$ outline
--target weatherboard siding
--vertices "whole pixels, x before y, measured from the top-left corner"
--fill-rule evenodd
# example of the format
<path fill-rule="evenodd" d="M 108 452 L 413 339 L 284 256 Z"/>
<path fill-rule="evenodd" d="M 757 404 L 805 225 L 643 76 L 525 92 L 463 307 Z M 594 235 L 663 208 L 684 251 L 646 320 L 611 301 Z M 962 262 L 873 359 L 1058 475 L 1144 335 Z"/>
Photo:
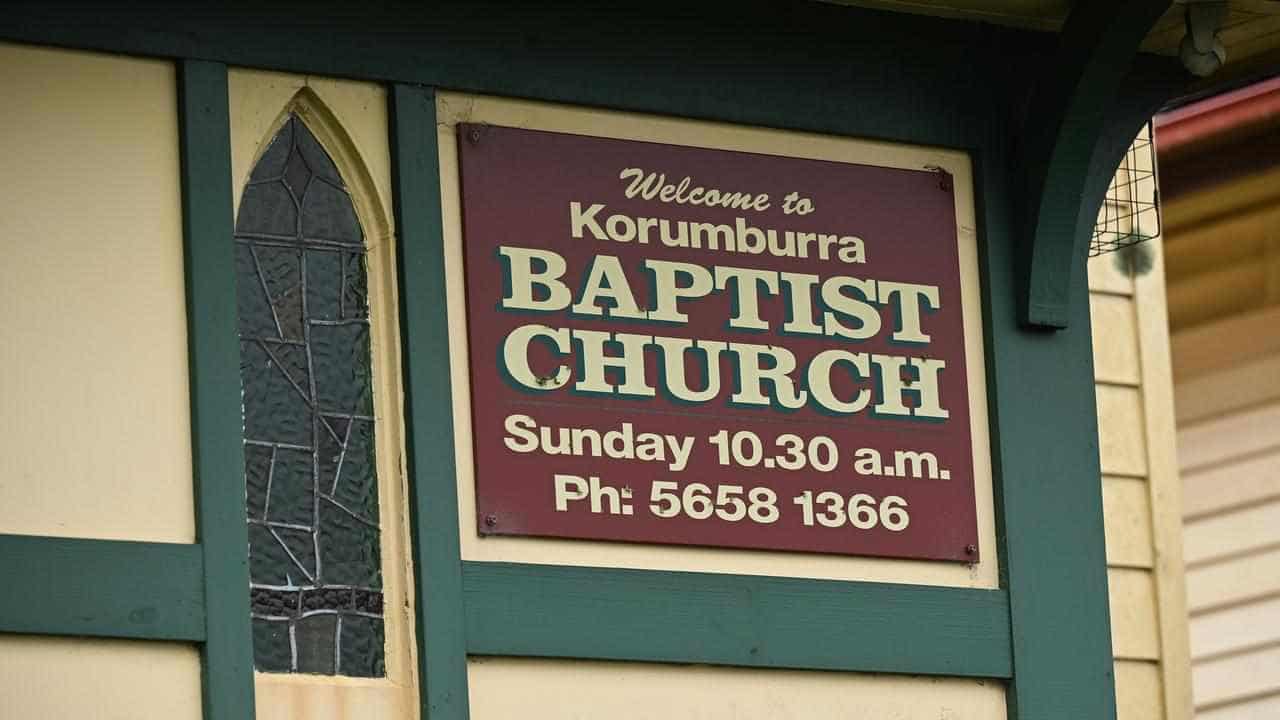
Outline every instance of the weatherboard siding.
<path fill-rule="evenodd" d="M 1117 711 L 1120 720 L 1185 720 L 1192 715 L 1186 654 L 1186 630 L 1181 611 L 1183 604 L 1178 492 L 1173 443 L 1172 400 L 1160 241 L 1148 243 L 1155 264 L 1147 274 L 1130 275 L 1114 253 L 1090 260 L 1089 278 L 1099 430 L 1113 646 L 1116 674 Z"/>

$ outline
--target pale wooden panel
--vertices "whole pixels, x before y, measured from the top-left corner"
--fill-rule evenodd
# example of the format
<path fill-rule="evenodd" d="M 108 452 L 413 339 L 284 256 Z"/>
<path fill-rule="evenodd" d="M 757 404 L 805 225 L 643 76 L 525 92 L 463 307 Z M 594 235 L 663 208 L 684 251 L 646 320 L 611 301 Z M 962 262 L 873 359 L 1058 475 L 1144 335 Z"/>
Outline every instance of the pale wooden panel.
<path fill-rule="evenodd" d="M 779 718 L 891 718 L 895 720 L 972 720 L 1001 720 L 1006 717 L 1004 684 L 993 681 L 827 672 L 806 672 L 716 667 L 499 658 L 471 659 L 467 662 L 472 719 L 477 720 L 508 720 L 515 717 L 533 720 L 651 720 L 658 717 L 667 720 L 775 720 Z"/>
<path fill-rule="evenodd" d="M 1201 706 L 1230 701 L 1267 693 L 1280 692 L 1280 646 L 1225 657 L 1212 661 L 1197 662 L 1192 669 L 1193 691 L 1196 705 Z"/>
<path fill-rule="evenodd" d="M 1185 558 L 1188 563 L 1203 563 L 1213 559 L 1247 552 L 1265 547 L 1280 545 L 1280 500 L 1217 515 L 1186 523 L 1184 531 L 1186 550 Z"/>
<path fill-rule="evenodd" d="M 1236 461 L 1229 461 L 1194 472 L 1183 472 L 1183 482 L 1184 516 L 1189 519 L 1208 513 L 1269 501 L 1280 501 L 1280 448 L 1273 452 Z"/>
<path fill-rule="evenodd" d="M 1186 570 L 1189 608 L 1194 612 L 1233 603 L 1280 594 L 1280 548 Z"/>
<path fill-rule="evenodd" d="M 1274 307 L 1224 319 L 1176 333 L 1171 339 L 1174 360 L 1174 378 L 1179 382 L 1208 373 L 1220 371 L 1230 366 L 1263 359 L 1280 354 L 1280 307 Z M 1280 207 L 1277 207 L 1276 225 L 1280 225 Z"/>
<path fill-rule="evenodd" d="M 1151 571 L 1138 569 L 1108 568 L 1108 576 L 1113 652 L 1117 658 L 1147 660 L 1156 660 L 1160 658 L 1158 616 L 1154 582 Z"/>
<path fill-rule="evenodd" d="M 1280 596 L 1224 609 L 1190 618 L 1190 633 L 1193 659 L 1270 643 L 1280 643 Z"/>
<path fill-rule="evenodd" d="M 1280 695 L 1254 699 L 1219 707 L 1198 710 L 1196 714 L 1197 720 L 1275 720 L 1280 717 Z"/>
<path fill-rule="evenodd" d="M 1163 695 L 1161 667 L 1158 663 L 1145 661 L 1117 660 L 1114 665 L 1117 714 L 1117 720 L 1147 720 L 1163 717 Z"/>
<path fill-rule="evenodd" d="M 270 673 L 255 673 L 255 720 L 375 720 L 379 718 L 418 718 L 417 700 L 412 685 L 407 686 L 390 680 L 361 680 L 315 675 Z M 388 644 L 389 650 L 402 642 Z"/>
<path fill-rule="evenodd" d="M 1136 385 L 1140 383 L 1140 370 L 1137 327 L 1137 321 L 1132 300 L 1125 297 L 1095 293 L 1090 296 L 1093 350 L 1095 377 L 1098 381 Z"/>
<path fill-rule="evenodd" d="M 1143 479 L 1119 477 L 1103 477 L 1103 492 L 1107 565 L 1152 568 L 1153 562 L 1151 507 L 1147 482 Z"/>
<path fill-rule="evenodd" d="M 1175 388 L 1177 417 L 1179 424 L 1194 424 L 1211 421 L 1214 416 L 1224 415 L 1263 405 L 1280 401 L 1280 355 L 1232 367 L 1215 373 L 1202 375 L 1188 381 L 1179 383 Z"/>
<path fill-rule="evenodd" d="M 1267 228 L 1280 220 L 1280 206 L 1272 200 L 1238 209 L 1233 213 L 1218 216 L 1201 225 L 1167 230 L 1177 239 L 1169 245 L 1169 270 L 1167 278 L 1171 286 L 1204 273 L 1243 264 L 1256 263 L 1265 253 Z M 1222 194 L 1218 192 L 1217 209 L 1223 206 Z M 1273 173 L 1273 182 L 1280 182 L 1280 173 Z M 1183 330 L 1175 325 L 1175 334 L 1181 334 Z"/>
<path fill-rule="evenodd" d="M 1280 196 L 1280 167 L 1273 167 L 1263 172 L 1254 173 L 1234 179 L 1224 184 L 1214 184 L 1192 193 L 1178 196 L 1171 201 L 1163 204 L 1162 211 L 1166 234 L 1178 238 L 1178 242 L 1171 243 L 1170 266 L 1170 276 L 1176 276 L 1184 262 L 1194 264 L 1195 258 L 1182 255 L 1187 249 L 1180 240 L 1193 226 L 1229 221 L 1233 217 L 1247 216 L 1250 209 L 1271 206 L 1274 199 Z M 1212 238 L 1222 244 L 1223 237 Z"/>
<path fill-rule="evenodd" d="M 5 253 L 0 263 L 0 368 L 0 532 L 180 542 L 195 540 L 177 125 L 176 77 L 172 62 L 0 44 L 0 197 L 5 200 L 0 227 Z"/>
<path fill-rule="evenodd" d="M 1278 44 L 1273 36 L 1280 34 L 1280 17 L 1272 16 L 1252 16 L 1248 21 L 1224 29 L 1218 34 L 1227 49 L 1229 58 L 1234 50 L 1242 57 L 1251 52 L 1257 52 L 1263 49 L 1274 49 Z"/>
<path fill-rule="evenodd" d="M 1134 388 L 1100 385 L 1096 388 L 1097 400 L 1101 468 L 1104 474 L 1136 475 L 1141 476 L 1147 473 L 1147 451 L 1141 391 Z"/>
<path fill-rule="evenodd" d="M 201 720 L 202 706 L 199 654 L 194 646 L 174 643 L 10 635 L 0 634 L 0 717 L 35 720 L 73 718 L 100 720 Z"/>
<path fill-rule="evenodd" d="M 1233 266 L 1192 276 L 1172 286 L 1169 290 L 1169 312 L 1174 328 L 1178 330 L 1198 324 L 1211 321 L 1221 316 L 1248 311 L 1259 307 L 1266 294 L 1267 278 L 1267 267 L 1260 263 Z"/>
<path fill-rule="evenodd" d="M 1154 569 L 1160 639 L 1161 669 L 1165 720 L 1189 720 L 1193 713 L 1189 666 L 1189 648 L 1183 560 L 1182 556 L 1181 495 L 1175 443 L 1176 437 L 1172 374 L 1165 295 L 1164 238 L 1157 238 L 1149 242 L 1152 259 L 1151 271 L 1135 280 L 1135 308 L 1138 319 L 1139 343 L 1141 354 L 1144 413 L 1148 443 L 1148 487 L 1150 491 Z"/>
<path fill-rule="evenodd" d="M 1127 295 L 1133 295 L 1133 279 L 1120 263 L 1121 253 L 1110 253 L 1088 259 L 1087 269 L 1089 290 L 1094 291 Z"/>
<path fill-rule="evenodd" d="M 1178 439 L 1178 453 L 1180 466 L 1184 472 L 1233 459 L 1243 455 L 1280 447 L 1280 403 L 1238 413 L 1180 428 Z"/>

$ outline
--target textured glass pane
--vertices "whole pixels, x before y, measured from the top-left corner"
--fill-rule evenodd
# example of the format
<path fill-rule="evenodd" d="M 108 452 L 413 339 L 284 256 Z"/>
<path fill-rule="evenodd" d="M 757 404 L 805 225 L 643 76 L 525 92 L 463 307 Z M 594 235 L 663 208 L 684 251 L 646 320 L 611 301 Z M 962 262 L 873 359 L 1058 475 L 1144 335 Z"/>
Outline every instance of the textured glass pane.
<path fill-rule="evenodd" d="M 271 480 L 271 485 L 265 519 L 275 523 L 309 526 L 314 518 L 315 488 L 313 468 L 313 454 L 307 451 L 283 448 L 278 450 Z"/>
<path fill-rule="evenodd" d="M 368 327 L 364 322 L 344 321 L 340 324 L 314 325 L 311 330 L 311 349 L 317 376 L 318 408 L 323 412 L 337 414 L 358 414 L 368 416 L 372 415 L 371 373 L 368 351 L 360 352 L 358 348 L 369 348 Z"/>
<path fill-rule="evenodd" d="M 258 261 L 259 273 L 263 282 L 279 336 L 286 340 L 304 341 L 304 308 L 302 288 L 302 252 L 294 248 L 266 247 L 254 247 L 253 252 Z"/>
<path fill-rule="evenodd" d="M 342 298 L 343 308 L 342 318 L 356 318 L 367 317 L 367 282 L 364 255 L 360 253 L 352 253 L 344 252 L 344 270 L 345 274 Z"/>
<path fill-rule="evenodd" d="M 250 184 L 269 181 L 281 176 L 294 145 L 292 136 L 294 123 L 292 119 L 283 126 L 258 162 L 251 174 Z"/>
<path fill-rule="evenodd" d="M 252 621 L 255 664 L 258 670 L 269 672 L 289 672 L 292 668 L 292 654 L 290 640 L 290 630 L 288 621 L 274 621 L 256 618 Z"/>
<path fill-rule="evenodd" d="M 246 495 L 247 511 L 250 518 L 265 520 L 267 493 L 271 477 L 274 449 L 269 447 L 249 445 L 244 448 L 246 465 Z"/>
<path fill-rule="evenodd" d="M 256 254 L 254 248 L 247 244 L 238 244 L 236 248 L 236 259 L 238 283 L 238 305 L 241 310 L 240 333 L 253 337 L 278 337 L 280 333 L 265 285 L 265 279 L 258 276 Z"/>
<path fill-rule="evenodd" d="M 244 394 L 245 430 L 246 440 L 261 441 L 269 443 L 285 443 L 309 449 L 312 441 L 312 412 L 307 398 L 309 383 L 304 354 L 302 367 L 298 367 L 291 356 L 295 353 L 270 353 L 267 344 L 260 341 L 242 341 L 240 370 Z M 272 349 L 279 351 L 281 346 L 277 345 Z"/>
<path fill-rule="evenodd" d="M 335 673 L 337 637 L 339 614 L 320 614 L 299 619 L 296 624 L 295 635 L 297 650 L 297 671 L 307 673 L 331 674 Z"/>
<path fill-rule="evenodd" d="M 340 455 L 329 492 L 336 501 L 363 517 L 376 517 L 378 512 L 378 502 L 373 441 L 373 421 L 359 419 L 351 421 L 345 452 Z"/>
<path fill-rule="evenodd" d="M 297 116 L 291 116 L 257 163 L 242 196 L 235 236 L 245 435 L 245 480 L 255 657 L 258 670 L 377 677 L 385 675 L 382 583 L 364 239 L 351 198 L 331 158 Z"/>
<path fill-rule="evenodd" d="M 339 639 L 341 672 L 345 675 L 365 677 L 380 677 L 385 674 L 383 650 L 383 638 L 384 628 L 382 619 L 356 615 L 343 618 Z"/>
<path fill-rule="evenodd" d="M 309 315 L 312 319 L 327 320 L 335 320 L 342 319 L 341 314 L 342 282 L 334 283 L 333 278 L 342 278 L 342 255 L 339 251 L 307 250 L 307 295 L 306 299 Z"/>
<path fill-rule="evenodd" d="M 305 237 L 340 243 L 360 243 L 362 237 L 353 206 L 348 202 L 344 203 L 340 200 L 346 196 L 345 192 L 326 182 L 315 182 L 302 205 L 302 231 Z"/>
<path fill-rule="evenodd" d="M 287 237 L 295 235 L 298 228 L 298 209 L 296 202 L 288 188 L 282 183 L 275 182 L 270 184 L 249 186 L 244 190 L 236 228 L 237 235 L 271 236 Z"/>
<path fill-rule="evenodd" d="M 324 560 L 326 579 L 338 584 L 368 587 L 380 583 L 380 557 L 378 528 L 370 519 L 356 516 L 349 510 L 327 497 L 320 504 L 319 546 Z"/>

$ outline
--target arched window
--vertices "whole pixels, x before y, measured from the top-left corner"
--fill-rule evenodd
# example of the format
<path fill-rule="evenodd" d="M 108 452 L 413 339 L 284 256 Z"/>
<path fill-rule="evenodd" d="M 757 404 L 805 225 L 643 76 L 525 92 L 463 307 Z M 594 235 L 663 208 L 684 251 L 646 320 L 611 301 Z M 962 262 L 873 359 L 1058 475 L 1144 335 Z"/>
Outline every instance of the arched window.
<path fill-rule="evenodd" d="M 382 579 L 365 240 L 350 194 L 332 159 L 298 115 L 291 113 L 258 161 L 243 192 L 235 230 L 244 417 L 245 471 L 255 662 L 258 671 L 377 677 L 385 675 Z"/>

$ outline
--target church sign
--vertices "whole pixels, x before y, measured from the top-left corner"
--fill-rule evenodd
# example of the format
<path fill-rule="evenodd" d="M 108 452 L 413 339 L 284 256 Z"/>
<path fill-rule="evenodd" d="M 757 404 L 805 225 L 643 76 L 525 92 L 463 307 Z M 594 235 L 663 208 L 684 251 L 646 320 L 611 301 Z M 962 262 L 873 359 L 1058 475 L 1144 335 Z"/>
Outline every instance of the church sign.
<path fill-rule="evenodd" d="M 557 537 L 975 562 L 979 553 L 954 191 L 951 176 L 934 168 L 903 169 L 464 123 L 458 134 L 478 522 L 481 534 Z"/>

